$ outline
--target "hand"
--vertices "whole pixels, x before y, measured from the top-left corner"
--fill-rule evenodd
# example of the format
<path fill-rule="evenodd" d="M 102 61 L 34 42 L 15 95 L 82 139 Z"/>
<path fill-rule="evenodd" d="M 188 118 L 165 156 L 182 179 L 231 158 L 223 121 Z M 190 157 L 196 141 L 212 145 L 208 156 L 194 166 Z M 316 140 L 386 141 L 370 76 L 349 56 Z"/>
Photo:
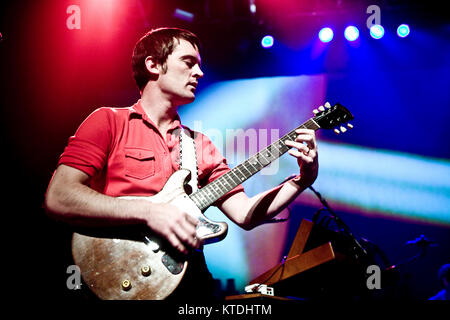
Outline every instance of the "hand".
<path fill-rule="evenodd" d="M 286 145 L 294 148 L 288 151 L 292 156 L 296 157 L 300 170 L 300 177 L 301 184 L 307 187 L 311 185 L 316 180 L 318 173 L 318 156 L 316 140 L 315 135 L 315 131 L 308 129 L 297 129 L 295 132 L 298 134 L 295 141 L 287 140 Z"/>
<path fill-rule="evenodd" d="M 167 203 L 150 203 L 151 207 L 150 212 L 146 212 L 146 220 L 148 227 L 163 237 L 177 250 L 182 253 L 187 254 L 192 249 L 197 249 L 201 246 L 201 242 L 196 235 L 196 227 L 199 222 L 197 219 L 182 211 L 175 206 Z"/>

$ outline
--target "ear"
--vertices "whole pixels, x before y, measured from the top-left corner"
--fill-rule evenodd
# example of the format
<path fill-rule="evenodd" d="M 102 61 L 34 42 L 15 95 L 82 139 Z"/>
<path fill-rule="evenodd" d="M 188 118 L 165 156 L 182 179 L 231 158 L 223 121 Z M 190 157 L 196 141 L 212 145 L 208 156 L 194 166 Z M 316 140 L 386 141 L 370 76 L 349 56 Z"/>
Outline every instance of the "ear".
<path fill-rule="evenodd" d="M 159 65 L 154 61 L 153 57 L 149 56 L 145 59 L 145 64 L 147 69 L 151 74 L 155 75 L 159 75 L 161 70 L 159 69 Z"/>

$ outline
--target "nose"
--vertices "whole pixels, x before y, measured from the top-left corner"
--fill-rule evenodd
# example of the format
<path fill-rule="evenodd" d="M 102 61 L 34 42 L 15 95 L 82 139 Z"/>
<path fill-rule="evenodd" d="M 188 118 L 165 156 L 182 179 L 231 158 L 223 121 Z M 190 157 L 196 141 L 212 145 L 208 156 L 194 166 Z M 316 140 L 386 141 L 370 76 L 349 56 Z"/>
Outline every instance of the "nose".
<path fill-rule="evenodd" d="M 204 75 L 203 71 L 201 69 L 199 64 L 196 64 L 194 68 L 194 77 L 198 79 L 203 77 Z"/>

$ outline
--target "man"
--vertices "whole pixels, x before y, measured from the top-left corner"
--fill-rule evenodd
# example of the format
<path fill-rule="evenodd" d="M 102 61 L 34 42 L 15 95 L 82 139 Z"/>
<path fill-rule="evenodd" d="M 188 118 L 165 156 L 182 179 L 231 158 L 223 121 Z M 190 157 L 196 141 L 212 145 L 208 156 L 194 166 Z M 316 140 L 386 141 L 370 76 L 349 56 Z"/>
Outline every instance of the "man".
<path fill-rule="evenodd" d="M 181 126 L 177 111 L 178 106 L 194 101 L 197 84 L 203 76 L 198 38 L 189 31 L 173 28 L 162 28 L 151 31 L 139 40 L 133 51 L 132 64 L 134 76 L 141 93 L 141 99 L 130 108 L 100 108 L 93 112 L 82 124 L 70 141 L 60 159 L 47 191 L 45 204 L 50 216 L 75 226 L 96 227 L 144 224 L 152 231 L 165 239 L 176 249 L 185 254 L 196 251 L 203 246 L 196 236 L 197 219 L 170 204 L 154 203 L 143 200 L 127 200 L 116 198 L 124 195 L 149 196 L 158 193 L 171 174 L 179 169 L 180 138 L 176 133 Z M 249 230 L 280 212 L 316 179 L 318 171 L 317 148 L 313 130 L 300 129 L 296 140 L 285 143 L 293 148 L 288 153 L 297 158 L 300 172 L 296 178 L 270 190 L 249 198 L 240 185 L 220 199 L 214 204 L 235 223 L 245 229 Z M 229 170 L 225 160 L 207 137 L 197 132 L 195 140 L 197 149 L 199 182 L 202 187 L 217 178 Z M 180 292 L 188 294 L 194 287 L 208 296 L 211 292 L 211 281 L 190 281 L 202 276 L 212 280 L 204 262 L 203 254 L 195 253 L 197 262 L 191 263 L 179 289 L 175 290 L 174 297 Z M 201 288 L 202 282 L 208 284 Z"/>

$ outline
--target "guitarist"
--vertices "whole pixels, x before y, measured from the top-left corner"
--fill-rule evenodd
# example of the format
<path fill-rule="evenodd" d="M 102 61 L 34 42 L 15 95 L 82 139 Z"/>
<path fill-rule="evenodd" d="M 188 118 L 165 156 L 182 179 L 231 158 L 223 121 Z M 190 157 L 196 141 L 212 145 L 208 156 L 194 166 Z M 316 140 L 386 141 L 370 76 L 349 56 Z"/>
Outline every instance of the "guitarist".
<path fill-rule="evenodd" d="M 69 140 L 51 180 L 46 194 L 45 205 L 48 213 L 51 217 L 77 227 L 97 227 L 131 225 L 145 225 L 153 232 L 164 238 L 179 252 L 190 255 L 190 264 L 180 285 L 169 298 L 182 298 L 186 297 L 211 298 L 213 287 L 212 277 L 207 269 L 202 250 L 202 245 L 195 235 L 197 220 L 171 204 L 150 202 L 143 200 L 128 200 L 116 198 L 120 196 L 150 196 L 159 192 L 172 173 L 179 169 L 180 140 L 179 133 L 182 126 L 177 111 L 178 107 L 194 101 L 197 84 L 204 74 L 201 69 L 200 43 L 196 35 L 186 30 L 174 28 L 160 28 L 148 32 L 137 42 L 132 55 L 132 70 L 142 97 L 133 106 L 126 108 L 101 108 L 94 111 L 80 126 L 74 135 Z M 317 178 L 318 170 L 317 147 L 314 130 L 299 129 L 297 139 L 285 143 L 291 147 L 289 153 L 296 158 L 299 166 L 299 175 L 281 185 L 249 198 L 240 185 L 213 204 L 235 223 L 247 231 L 280 212 Z M 225 159 L 208 138 L 200 133 L 193 133 L 197 150 L 198 180 L 201 187 L 213 181 L 230 170 Z"/>

